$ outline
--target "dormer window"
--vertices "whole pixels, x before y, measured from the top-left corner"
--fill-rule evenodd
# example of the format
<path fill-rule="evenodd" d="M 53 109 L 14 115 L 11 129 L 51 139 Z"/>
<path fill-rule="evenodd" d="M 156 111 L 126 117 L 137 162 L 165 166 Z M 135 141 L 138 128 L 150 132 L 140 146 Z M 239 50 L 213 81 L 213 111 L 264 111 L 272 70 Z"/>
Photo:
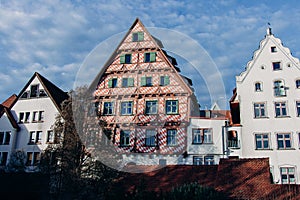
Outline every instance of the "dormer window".
<path fill-rule="evenodd" d="M 273 69 L 274 71 L 283 69 L 281 67 L 281 62 L 273 62 L 272 65 L 273 65 Z"/>
<path fill-rule="evenodd" d="M 33 97 L 38 97 L 39 87 L 38 83 L 37 85 L 31 85 L 30 94 L 31 99 Z"/>
<path fill-rule="evenodd" d="M 272 54 L 273 53 L 277 52 L 277 47 L 276 46 L 272 46 L 271 49 Z"/>
<path fill-rule="evenodd" d="M 262 91 L 262 83 L 258 82 L 256 83 L 255 84 L 255 91 L 258 92 Z"/>
<path fill-rule="evenodd" d="M 136 32 L 132 34 L 132 41 L 134 42 L 143 41 L 144 39 L 144 32 Z"/>

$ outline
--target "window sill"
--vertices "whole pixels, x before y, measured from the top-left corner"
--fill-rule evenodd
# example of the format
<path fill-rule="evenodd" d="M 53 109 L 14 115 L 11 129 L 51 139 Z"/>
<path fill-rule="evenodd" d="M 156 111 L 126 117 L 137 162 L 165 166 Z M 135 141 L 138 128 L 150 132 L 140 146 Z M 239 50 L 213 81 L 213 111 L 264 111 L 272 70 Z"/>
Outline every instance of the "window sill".
<path fill-rule="evenodd" d="M 267 116 L 263 117 L 254 117 L 254 119 L 269 119 L 269 117 Z"/>
<path fill-rule="evenodd" d="M 192 143 L 192 145 L 213 145 L 215 143 L 212 142 L 210 143 Z"/>
<path fill-rule="evenodd" d="M 240 147 L 227 147 L 230 149 L 240 149 Z"/>
<path fill-rule="evenodd" d="M 277 150 L 297 150 L 294 148 L 277 148 Z"/>
<path fill-rule="evenodd" d="M 289 116 L 275 116 L 275 118 L 280 118 L 278 119 L 283 118 L 292 118 Z"/>
<path fill-rule="evenodd" d="M 260 151 L 273 151 L 273 149 L 260 149 L 256 148 L 255 150 Z"/>

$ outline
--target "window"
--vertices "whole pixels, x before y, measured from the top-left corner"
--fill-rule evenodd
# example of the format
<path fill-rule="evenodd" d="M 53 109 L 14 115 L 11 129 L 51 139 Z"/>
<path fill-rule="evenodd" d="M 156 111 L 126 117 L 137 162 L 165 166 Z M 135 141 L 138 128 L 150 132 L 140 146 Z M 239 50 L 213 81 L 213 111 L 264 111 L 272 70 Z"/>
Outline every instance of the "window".
<path fill-rule="evenodd" d="M 281 167 L 280 169 L 281 179 L 281 183 L 284 184 L 294 184 L 296 183 L 295 174 L 295 168 L 293 167 Z"/>
<path fill-rule="evenodd" d="M 30 97 L 38 97 L 39 85 L 38 84 L 36 85 L 31 85 L 30 93 Z"/>
<path fill-rule="evenodd" d="M 299 79 L 297 80 L 296 81 L 296 88 L 298 88 L 299 90 L 300 86 L 300 79 Z"/>
<path fill-rule="evenodd" d="M 38 115 L 38 111 L 34 111 L 33 114 L 32 118 L 32 122 L 37 122 Z"/>
<path fill-rule="evenodd" d="M 41 144 L 42 138 L 42 131 L 30 131 L 29 145 L 30 144 Z"/>
<path fill-rule="evenodd" d="M 136 32 L 132 34 L 132 41 L 134 42 L 143 41 L 144 39 L 144 32 Z"/>
<path fill-rule="evenodd" d="M 276 46 L 272 46 L 271 49 L 272 54 L 273 53 L 278 51 L 277 50 Z"/>
<path fill-rule="evenodd" d="M 19 114 L 19 123 L 23 123 L 24 121 L 23 122 L 24 118 L 24 114 L 25 113 L 21 112 Z"/>
<path fill-rule="evenodd" d="M 30 112 L 26 112 L 25 114 L 25 118 L 24 123 L 28 123 L 29 122 Z"/>
<path fill-rule="evenodd" d="M 47 133 L 47 143 L 54 143 L 55 135 L 54 136 L 54 131 L 52 130 L 48 130 Z"/>
<path fill-rule="evenodd" d="M 160 79 L 160 84 L 161 86 L 165 86 L 170 84 L 169 76 L 161 76 Z"/>
<path fill-rule="evenodd" d="M 156 60 L 156 52 L 147 52 L 149 53 L 145 53 L 144 56 L 144 62 L 155 62 Z"/>
<path fill-rule="evenodd" d="M 122 130 L 120 134 L 120 146 L 129 146 L 130 144 L 130 131 L 128 130 Z"/>
<path fill-rule="evenodd" d="M 146 130 L 145 145 L 148 146 L 155 146 L 156 144 L 156 131 L 154 130 Z"/>
<path fill-rule="evenodd" d="M 131 54 L 124 54 L 120 56 L 120 64 L 130 64 L 131 62 Z"/>
<path fill-rule="evenodd" d="M 39 114 L 38 121 L 41 122 L 44 120 L 44 111 L 39 111 Z"/>
<path fill-rule="evenodd" d="M 212 143 L 212 129 L 193 129 L 193 144 L 203 144 Z"/>
<path fill-rule="evenodd" d="M 214 156 L 205 156 L 204 159 L 204 164 L 207 165 L 214 165 L 215 164 L 214 160 Z"/>
<path fill-rule="evenodd" d="M 141 77 L 141 86 L 152 86 L 152 77 Z"/>
<path fill-rule="evenodd" d="M 113 106 L 113 102 L 104 102 L 103 107 L 103 115 L 112 115 L 114 111 Z"/>
<path fill-rule="evenodd" d="M 134 85 L 134 79 L 132 78 L 123 78 L 122 81 L 122 87 L 133 87 Z"/>
<path fill-rule="evenodd" d="M 168 131 L 167 129 L 167 145 L 169 146 L 173 146 L 177 144 L 177 135 L 176 137 L 177 133 L 177 130 L 173 129 L 169 129 Z"/>
<path fill-rule="evenodd" d="M 108 83 L 108 87 L 111 88 L 116 88 L 117 86 L 117 78 L 111 78 L 113 79 L 109 79 Z"/>
<path fill-rule="evenodd" d="M 254 103 L 254 117 L 257 118 L 261 118 L 266 117 L 265 107 L 265 103 Z"/>
<path fill-rule="evenodd" d="M 273 65 L 273 69 L 274 71 L 277 70 L 281 70 L 281 63 L 279 62 L 273 62 L 272 65 Z"/>
<path fill-rule="evenodd" d="M 296 103 L 297 115 L 299 118 L 300 114 L 300 101 L 298 101 Z"/>
<path fill-rule="evenodd" d="M 133 110 L 133 103 L 132 101 L 128 101 L 126 102 L 121 102 L 121 115 L 131 115 Z"/>
<path fill-rule="evenodd" d="M 278 81 L 274 81 L 274 95 L 277 96 L 286 96 L 286 92 L 283 80 L 276 80 Z"/>
<path fill-rule="evenodd" d="M 47 97 L 48 96 L 46 92 L 42 89 L 40 89 L 39 93 L 39 97 Z"/>
<path fill-rule="evenodd" d="M 270 149 L 270 147 L 269 142 L 270 144 L 269 138 L 269 134 L 255 134 L 256 148 L 257 149 Z"/>
<path fill-rule="evenodd" d="M 0 132 L 0 145 L 9 145 L 11 136 L 11 132 L 9 131 L 5 131 L 7 132 Z"/>
<path fill-rule="evenodd" d="M 156 114 L 157 112 L 157 101 L 146 101 L 146 105 L 145 114 Z"/>
<path fill-rule="evenodd" d="M 27 152 L 27 158 L 26 165 L 29 166 L 34 166 L 38 165 L 38 164 L 40 160 L 40 153 L 38 152 Z"/>
<path fill-rule="evenodd" d="M 6 166 L 7 162 L 8 154 L 8 152 L 0 152 L 0 166 Z"/>
<path fill-rule="evenodd" d="M 178 114 L 178 100 L 167 100 L 166 103 L 166 114 Z"/>
<path fill-rule="evenodd" d="M 275 113 L 276 117 L 283 117 L 287 116 L 287 107 L 285 102 L 276 102 L 275 105 Z"/>
<path fill-rule="evenodd" d="M 193 165 L 203 165 L 203 157 L 199 156 L 193 156 Z"/>
<path fill-rule="evenodd" d="M 278 149 L 287 149 L 291 148 L 291 134 L 289 133 L 280 133 L 282 134 L 277 134 L 277 137 Z"/>
<path fill-rule="evenodd" d="M 29 95 L 29 91 L 25 91 L 21 96 L 20 98 L 23 99 L 27 99 Z"/>
<path fill-rule="evenodd" d="M 227 138 L 228 140 L 228 147 L 231 148 L 239 148 L 239 144 L 237 131 L 235 130 L 231 130 L 229 131 L 228 132 L 228 136 L 227 134 L 228 138 Z"/>
<path fill-rule="evenodd" d="M 258 92 L 262 91 L 262 84 L 260 82 L 256 82 L 258 83 L 255 83 L 255 91 Z"/>

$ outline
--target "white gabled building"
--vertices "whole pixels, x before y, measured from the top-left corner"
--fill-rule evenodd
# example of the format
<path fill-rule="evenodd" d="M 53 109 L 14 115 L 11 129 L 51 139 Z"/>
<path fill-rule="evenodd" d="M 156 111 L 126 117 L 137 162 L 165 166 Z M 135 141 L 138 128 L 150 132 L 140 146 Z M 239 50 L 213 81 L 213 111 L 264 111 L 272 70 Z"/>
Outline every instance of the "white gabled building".
<path fill-rule="evenodd" d="M 20 129 L 13 116 L 11 111 L 11 107 L 13 106 L 17 99 L 17 95 L 13 95 L 10 97 L 1 104 L 0 105 L 0 169 L 3 170 L 9 161 L 9 157 L 14 149 L 15 143 L 16 134 Z"/>
<path fill-rule="evenodd" d="M 231 100 L 231 109 L 234 122 L 241 125 L 240 139 L 241 143 L 241 148 L 237 150 L 233 150 L 233 152 L 243 158 L 260 158 L 269 157 L 274 183 L 289 184 L 300 183 L 300 146 L 299 142 L 300 126 L 300 67 L 299 60 L 293 57 L 289 49 L 283 46 L 281 40 L 275 37 L 268 27 L 266 36 L 260 43 L 259 49 L 255 52 L 252 60 L 248 62 L 246 70 L 236 77 L 236 90 L 234 96 Z"/>
<path fill-rule="evenodd" d="M 67 93 L 60 89 L 40 74 L 36 72 L 21 91 L 17 98 L 16 102 L 11 109 L 15 120 L 16 120 L 20 129 L 16 134 L 14 145 L 11 149 L 24 151 L 26 158 L 27 171 L 35 171 L 40 159 L 41 152 L 46 149 L 48 145 L 54 142 L 54 134 L 53 130 L 56 117 L 60 111 L 60 104 L 68 97 Z"/>

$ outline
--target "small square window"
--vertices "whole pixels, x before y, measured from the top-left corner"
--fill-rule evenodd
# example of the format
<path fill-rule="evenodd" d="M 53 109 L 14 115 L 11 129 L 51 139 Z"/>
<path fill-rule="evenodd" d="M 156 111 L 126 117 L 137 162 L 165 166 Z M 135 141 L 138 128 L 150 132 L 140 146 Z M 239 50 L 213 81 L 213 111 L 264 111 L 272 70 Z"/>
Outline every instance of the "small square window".
<path fill-rule="evenodd" d="M 134 85 L 134 79 L 132 78 L 123 78 L 122 81 L 122 87 L 133 87 Z"/>
<path fill-rule="evenodd" d="M 161 86 L 165 86 L 170 84 L 170 81 L 169 76 L 161 76 L 160 79 L 160 84 Z"/>
<path fill-rule="evenodd" d="M 112 115 L 113 113 L 113 103 L 111 102 L 104 102 L 103 105 L 103 115 Z"/>
<path fill-rule="evenodd" d="M 148 52 L 150 53 L 146 53 L 144 54 L 145 58 L 144 56 L 144 62 L 155 62 L 156 60 L 156 53 L 154 52 Z"/>
<path fill-rule="evenodd" d="M 203 165 L 204 164 L 203 161 L 203 157 L 199 156 L 193 156 L 193 165 Z"/>
<path fill-rule="evenodd" d="M 131 62 L 131 54 L 124 54 L 120 56 L 120 64 L 130 64 Z"/>
<path fill-rule="evenodd" d="M 141 77 L 141 86 L 152 86 L 152 77 Z"/>
<path fill-rule="evenodd" d="M 132 41 L 134 42 L 143 41 L 144 39 L 144 32 L 136 32 L 132 34 Z"/>
<path fill-rule="evenodd" d="M 272 54 L 273 53 L 277 52 L 277 47 L 276 46 L 272 46 L 271 49 Z"/>
<path fill-rule="evenodd" d="M 274 71 L 279 70 L 281 70 L 281 63 L 279 62 L 273 62 L 272 65 L 273 65 L 273 69 Z"/>
<path fill-rule="evenodd" d="M 133 112 L 133 102 L 131 101 L 127 101 L 129 102 L 121 102 L 121 115 L 131 115 Z"/>
<path fill-rule="evenodd" d="M 279 133 L 281 134 L 277 134 L 277 139 L 278 149 L 290 149 L 292 144 L 291 143 L 292 139 L 291 141 L 291 134 L 289 133 Z"/>
<path fill-rule="evenodd" d="M 119 79 L 115 78 L 111 78 L 113 79 L 109 79 L 108 83 L 108 87 L 111 88 L 116 88 L 117 87 L 117 83 L 118 81 L 117 80 Z"/>
<path fill-rule="evenodd" d="M 156 114 L 157 112 L 157 101 L 146 101 L 146 105 L 145 114 Z"/>
<path fill-rule="evenodd" d="M 166 103 L 166 114 L 178 114 L 178 100 L 167 100 Z"/>

